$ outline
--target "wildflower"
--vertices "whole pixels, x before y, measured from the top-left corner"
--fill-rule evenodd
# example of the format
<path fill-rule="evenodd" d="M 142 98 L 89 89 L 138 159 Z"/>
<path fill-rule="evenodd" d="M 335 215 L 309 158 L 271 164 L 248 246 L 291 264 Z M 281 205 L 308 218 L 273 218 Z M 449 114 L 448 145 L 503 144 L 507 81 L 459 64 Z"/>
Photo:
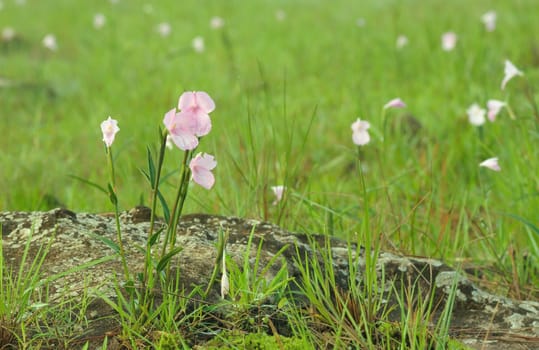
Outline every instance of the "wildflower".
<path fill-rule="evenodd" d="M 173 143 L 172 137 L 169 133 L 166 137 L 166 141 L 165 144 L 168 149 L 173 149 L 174 141 Z"/>
<path fill-rule="evenodd" d="M 356 25 L 359 27 L 364 27 L 366 24 L 366 20 L 363 18 L 358 18 L 356 21 Z"/>
<path fill-rule="evenodd" d="M 509 80 L 510 80 L 517 75 L 522 76 L 524 75 L 522 71 L 521 71 L 512 64 L 509 60 L 505 60 L 504 75 L 505 73 L 504 78 L 501 84 L 501 90 L 504 90 L 505 86 Z"/>
<path fill-rule="evenodd" d="M 281 22 L 285 20 L 286 18 L 286 12 L 284 10 L 280 9 L 275 12 L 275 16 L 276 20 Z"/>
<path fill-rule="evenodd" d="M 191 160 L 189 166 L 191 170 L 192 174 L 192 178 L 194 182 L 207 189 L 211 189 L 214 184 L 215 180 L 214 176 L 211 171 L 216 167 L 217 163 L 213 156 L 203 153 L 199 153 Z"/>
<path fill-rule="evenodd" d="M 365 145 L 369 143 L 370 141 L 370 135 L 368 134 L 368 130 L 370 127 L 370 123 L 366 121 L 362 121 L 358 118 L 351 126 L 351 128 L 353 132 L 352 139 L 354 143 L 355 144 L 359 146 Z"/>
<path fill-rule="evenodd" d="M 203 37 L 199 36 L 196 36 L 192 41 L 192 46 L 195 52 L 200 53 L 204 52 L 205 48 L 205 45 Z"/>
<path fill-rule="evenodd" d="M 230 286 L 229 281 L 226 270 L 226 256 L 224 250 L 223 252 L 222 270 L 221 285 L 221 298 L 225 300 L 225 296 L 229 293 Z"/>
<path fill-rule="evenodd" d="M 105 16 L 101 13 L 97 13 L 94 17 L 93 21 L 93 25 L 95 29 L 100 29 L 105 25 L 106 21 L 106 20 Z"/>
<path fill-rule="evenodd" d="M 171 27 L 169 23 L 167 22 L 163 22 L 159 24 L 158 23 L 156 30 L 162 37 L 166 37 L 170 35 L 171 31 Z"/>
<path fill-rule="evenodd" d="M 219 29 L 223 27 L 224 25 L 224 19 L 218 16 L 215 16 L 211 18 L 210 23 L 210 27 L 213 29 Z"/>
<path fill-rule="evenodd" d="M 447 32 L 442 35 L 442 49 L 445 51 L 451 51 L 455 48 L 457 41 L 458 37 L 457 36 L 454 32 Z"/>
<path fill-rule="evenodd" d="M 490 121 L 493 122 L 495 121 L 497 115 L 504 106 L 506 106 L 506 103 L 502 101 L 492 99 L 487 101 L 487 116 Z"/>
<path fill-rule="evenodd" d="M 47 34 L 42 41 L 43 46 L 48 49 L 52 51 L 56 51 L 58 48 L 55 36 L 51 34 Z"/>
<path fill-rule="evenodd" d="M 2 41 L 8 42 L 13 40 L 16 36 L 16 34 L 15 30 L 11 27 L 5 27 L 2 31 Z"/>
<path fill-rule="evenodd" d="M 496 24 L 497 15 L 495 11 L 488 11 L 482 15 L 481 20 L 484 24 L 485 25 L 485 29 L 489 32 L 491 32 L 495 30 Z"/>
<path fill-rule="evenodd" d="M 389 101 L 385 106 L 384 104 L 384 109 L 393 108 L 402 108 L 406 107 L 406 105 L 400 98 L 396 98 Z"/>
<path fill-rule="evenodd" d="M 103 140 L 105 143 L 107 147 L 112 147 L 111 146 L 114 141 L 114 140 L 116 133 L 120 131 L 117 120 L 112 119 L 109 115 L 107 120 L 103 121 L 100 126 L 103 134 Z"/>
<path fill-rule="evenodd" d="M 285 186 L 280 185 L 278 186 L 272 186 L 271 189 L 273 192 L 276 198 L 272 204 L 275 205 L 276 205 L 282 200 L 284 192 L 286 188 Z"/>
<path fill-rule="evenodd" d="M 198 136 L 204 136 L 210 132 L 212 126 L 209 115 L 215 108 L 215 103 L 207 93 L 202 91 L 185 92 L 179 97 L 178 108 L 183 112 L 191 114 L 195 127 L 194 133 Z"/>
<path fill-rule="evenodd" d="M 492 158 L 490 158 L 484 161 L 479 164 L 480 167 L 485 167 L 491 170 L 496 171 L 501 171 L 501 168 L 498 163 L 498 158 L 496 157 Z"/>
<path fill-rule="evenodd" d="M 165 115 L 163 122 L 168 131 L 170 137 L 175 145 L 182 150 L 190 150 L 195 149 L 198 145 L 198 139 L 195 133 L 195 121 L 190 114 L 182 113 L 176 113 L 176 108 L 169 110 Z"/>
<path fill-rule="evenodd" d="M 408 38 L 404 35 L 399 35 L 397 38 L 396 43 L 396 47 L 397 49 L 401 49 L 407 45 L 409 41 L 408 42 Z"/>
<path fill-rule="evenodd" d="M 480 108 L 480 107 L 477 103 L 473 103 L 468 109 L 467 112 L 470 123 L 475 126 L 480 126 L 484 124 L 485 122 L 485 116 L 486 112 L 485 109 Z"/>

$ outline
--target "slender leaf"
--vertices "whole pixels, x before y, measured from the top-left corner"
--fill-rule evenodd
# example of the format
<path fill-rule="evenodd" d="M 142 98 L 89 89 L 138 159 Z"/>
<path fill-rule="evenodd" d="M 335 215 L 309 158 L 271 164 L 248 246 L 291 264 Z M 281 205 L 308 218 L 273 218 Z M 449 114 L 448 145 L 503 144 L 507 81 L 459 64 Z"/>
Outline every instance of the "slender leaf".
<path fill-rule="evenodd" d="M 157 265 L 156 269 L 157 273 L 159 273 L 165 269 L 168 264 L 169 264 L 171 259 L 180 252 L 181 252 L 183 248 L 179 247 L 177 247 L 167 253 L 159 262 Z"/>
<path fill-rule="evenodd" d="M 103 187 L 93 182 L 75 175 L 71 175 L 73 174 L 67 176 L 69 176 L 69 177 L 79 181 L 87 185 L 95 188 L 106 194 L 108 194 L 107 190 Z"/>

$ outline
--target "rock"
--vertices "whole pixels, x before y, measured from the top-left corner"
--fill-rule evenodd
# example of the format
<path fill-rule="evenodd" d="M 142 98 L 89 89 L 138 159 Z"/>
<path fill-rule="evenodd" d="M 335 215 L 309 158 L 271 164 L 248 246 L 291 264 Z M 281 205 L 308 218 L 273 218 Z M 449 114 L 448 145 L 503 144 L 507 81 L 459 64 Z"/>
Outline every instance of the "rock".
<path fill-rule="evenodd" d="M 539 349 L 539 302 L 514 300 L 491 294 L 476 287 L 465 275 L 434 259 L 401 256 L 388 252 L 380 252 L 376 260 L 376 272 L 386 277 L 381 284 L 388 295 L 391 290 L 414 287 L 423 296 L 432 295 L 438 306 L 434 312 L 433 323 L 439 318 L 453 288 L 456 292 L 449 333 L 471 347 L 481 349 Z M 120 261 L 113 252 L 99 237 L 117 241 L 114 215 L 75 213 L 65 209 L 56 209 L 46 212 L 1 212 L 3 255 L 7 268 L 17 272 L 21 262 L 22 251 L 30 238 L 30 259 L 43 247 L 50 243 L 50 248 L 42 267 L 43 278 L 74 268 L 73 272 L 52 282 L 49 289 L 52 300 L 63 295 L 77 296 L 87 287 L 92 291 L 99 291 L 100 295 L 115 296 L 113 276 L 121 280 L 123 276 Z M 291 277 L 298 281 L 302 278 L 297 263 L 298 256 L 311 259 L 319 258 L 325 252 L 331 252 L 336 282 L 343 291 L 348 289 L 350 279 L 362 284 L 367 255 L 364 249 L 337 239 L 323 236 L 292 233 L 270 223 L 232 217 L 195 214 L 182 217 L 178 230 L 177 245 L 183 248 L 173 265 L 180 269 L 182 286 L 188 292 L 196 286 L 206 287 L 214 267 L 217 253 L 216 244 L 220 230 L 229 232 L 226 253 L 240 265 L 243 260 L 250 234 L 254 232 L 250 255 L 254 259 L 259 244 L 262 240 L 261 267 L 281 250 Z M 137 247 L 144 247 L 149 226 L 149 210 L 142 206 L 121 214 L 122 233 L 130 271 L 142 271 L 144 256 Z M 97 299 L 93 310 L 89 309 L 89 319 L 98 319 L 107 307 Z M 350 278 L 349 253 L 357 254 L 357 276 Z M 76 267 L 109 256 L 111 260 L 79 271 Z M 266 279 L 272 279 L 284 261 L 279 260 L 267 272 Z M 214 285 L 209 298 L 211 302 L 219 299 L 219 285 Z M 164 228 L 164 222 L 157 221 L 157 228 Z M 390 297 L 388 303 L 397 302 Z"/>

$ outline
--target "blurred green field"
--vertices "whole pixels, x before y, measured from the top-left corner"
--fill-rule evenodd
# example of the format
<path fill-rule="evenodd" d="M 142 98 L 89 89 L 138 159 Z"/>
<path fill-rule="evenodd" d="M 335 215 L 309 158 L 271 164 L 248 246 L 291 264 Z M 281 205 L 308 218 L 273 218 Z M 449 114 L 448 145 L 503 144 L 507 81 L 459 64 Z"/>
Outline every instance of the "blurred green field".
<path fill-rule="evenodd" d="M 206 90 L 214 99 L 218 108 L 212 114 L 213 130 L 202 142 L 198 150 L 216 155 L 216 186 L 210 192 L 193 185 L 184 213 L 201 212 L 263 218 L 292 229 L 335 234 L 344 237 L 359 229 L 367 205 L 373 234 L 388 247 L 407 253 L 434 256 L 455 264 L 463 261 L 495 266 L 509 283 L 518 275 L 519 287 L 537 286 L 539 273 L 533 269 L 539 258 L 539 121 L 533 107 L 539 97 L 535 89 L 539 80 L 539 4 L 536 0 L 480 1 L 260 1 L 118 1 L 27 0 L 23 5 L 4 0 L 0 16 L 0 27 L 12 27 L 17 34 L 13 40 L 2 39 L 0 50 L 0 129 L 2 133 L 0 140 L 0 210 L 45 210 L 60 204 L 76 211 L 104 212 L 112 209 L 104 195 L 68 176 L 75 175 L 105 185 L 107 170 L 99 123 L 110 115 L 119 121 L 120 131 L 114 144 L 120 204 L 125 210 L 148 202 L 149 188 L 139 169 L 145 167 L 146 145 L 157 149 L 158 133 L 165 112 L 177 105 L 178 96 L 185 90 Z M 478 128 L 469 124 L 466 109 L 475 101 L 484 107 L 488 99 L 507 100 L 518 119 L 512 120 L 504 110 L 495 121 Z M 371 123 L 372 142 L 360 149 L 368 196 L 362 194 L 350 126 L 358 117 Z M 510 60 L 526 74 L 510 81 L 505 91 L 500 90 L 505 58 Z M 393 97 L 401 97 L 408 105 L 407 109 L 387 110 L 388 130 L 383 142 L 382 106 Z M 449 30 L 459 35 L 456 48 L 450 52 L 442 51 L 439 37 Z M 480 18 L 489 9 L 498 12 L 497 30 L 487 33 Z M 270 186 L 285 184 L 289 190 L 284 203 L 274 206 Z M 183 156 L 177 150 L 167 152 L 166 172 L 175 171 Z M 498 156 L 503 171 L 497 173 L 477 166 L 482 160 Z M 42 40 L 47 33 L 55 34 L 59 49 L 54 52 L 43 47 Z M 203 36 L 206 50 L 198 54 L 192 47 L 192 39 Z M 165 21 L 171 25 L 170 36 L 162 37 L 155 28 Z M 99 30 L 92 25 L 95 14 L 103 13 L 106 24 Z M 224 27 L 215 30 L 209 25 L 213 16 L 224 18 Z M 398 50 L 395 43 L 398 35 L 407 35 L 409 44 Z M 171 197 L 179 180 L 169 177 Z"/>

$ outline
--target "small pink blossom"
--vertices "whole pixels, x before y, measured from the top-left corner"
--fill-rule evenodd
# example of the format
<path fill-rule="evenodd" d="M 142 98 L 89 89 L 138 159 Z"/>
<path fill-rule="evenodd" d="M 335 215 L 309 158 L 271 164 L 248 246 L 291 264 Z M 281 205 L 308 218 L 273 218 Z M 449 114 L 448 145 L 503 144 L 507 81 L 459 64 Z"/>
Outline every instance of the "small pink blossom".
<path fill-rule="evenodd" d="M 488 11 L 482 15 L 481 20 L 484 24 L 487 31 L 490 32 L 494 31 L 496 27 L 496 23 L 497 15 L 495 11 Z"/>
<path fill-rule="evenodd" d="M 370 136 L 368 132 L 368 130 L 370 127 L 370 123 L 366 121 L 363 121 L 358 118 L 351 126 L 351 128 L 353 132 L 352 139 L 354 143 L 355 144 L 359 146 L 365 145 L 369 143 L 370 141 Z"/>
<path fill-rule="evenodd" d="M 163 122 L 169 133 L 169 135 L 175 145 L 182 150 L 194 150 L 198 145 L 198 139 L 195 133 L 196 122 L 189 113 L 176 112 L 176 108 L 173 108 L 165 114 Z"/>
<path fill-rule="evenodd" d="M 502 101 L 492 99 L 487 101 L 487 108 L 488 110 L 487 115 L 488 119 L 492 122 L 494 122 L 498 113 L 499 113 L 502 108 L 506 106 L 506 103 Z"/>
<path fill-rule="evenodd" d="M 203 153 L 199 153 L 192 159 L 189 165 L 192 173 L 192 178 L 194 182 L 207 189 L 211 189 L 215 182 L 214 174 L 210 171 L 216 167 L 217 163 L 211 155 Z"/>
<path fill-rule="evenodd" d="M 496 157 L 492 158 L 490 158 L 484 161 L 479 164 L 480 167 L 485 167 L 491 170 L 496 171 L 501 171 L 501 168 L 498 163 L 498 158 Z"/>
<path fill-rule="evenodd" d="M 286 189 L 286 187 L 281 185 L 277 186 L 272 186 L 271 189 L 273 192 L 276 198 L 272 204 L 275 205 L 277 205 L 283 198 L 284 192 Z"/>
<path fill-rule="evenodd" d="M 473 103 L 467 110 L 469 121 L 472 125 L 476 126 L 480 126 L 484 124 L 485 122 L 485 116 L 486 112 L 485 109 L 480 108 L 480 107 L 477 103 Z"/>
<path fill-rule="evenodd" d="M 442 44 L 442 49 L 445 51 L 451 51 L 455 48 L 457 41 L 458 37 L 457 36 L 454 32 L 447 32 L 442 35 L 442 40 L 441 38 Z"/>
<path fill-rule="evenodd" d="M 502 81 L 501 86 L 501 90 L 504 90 L 507 83 L 510 80 L 514 77 L 518 75 L 518 76 L 522 76 L 524 75 L 522 71 L 521 71 L 512 64 L 509 60 L 505 60 L 504 74 L 504 78 Z"/>
<path fill-rule="evenodd" d="M 185 92 L 179 97 L 178 107 L 182 112 L 191 114 L 195 124 L 195 136 L 206 136 L 210 131 L 212 126 L 209 115 L 215 108 L 215 104 L 211 97 L 206 92 L 200 91 L 195 91 L 191 92 Z"/>
<path fill-rule="evenodd" d="M 114 141 L 114 140 L 116 133 L 120 131 L 117 120 L 112 119 L 109 115 L 107 120 L 104 121 L 100 124 L 103 136 L 103 140 L 105 143 L 107 147 L 112 147 L 111 146 Z"/>
<path fill-rule="evenodd" d="M 385 106 L 384 104 L 384 109 L 393 108 L 402 108 L 406 107 L 406 105 L 400 98 L 396 98 L 389 101 Z"/>

